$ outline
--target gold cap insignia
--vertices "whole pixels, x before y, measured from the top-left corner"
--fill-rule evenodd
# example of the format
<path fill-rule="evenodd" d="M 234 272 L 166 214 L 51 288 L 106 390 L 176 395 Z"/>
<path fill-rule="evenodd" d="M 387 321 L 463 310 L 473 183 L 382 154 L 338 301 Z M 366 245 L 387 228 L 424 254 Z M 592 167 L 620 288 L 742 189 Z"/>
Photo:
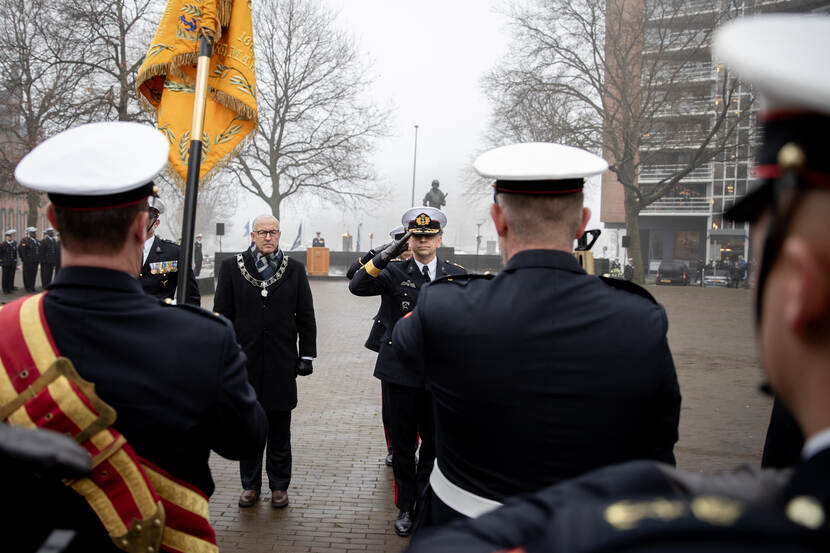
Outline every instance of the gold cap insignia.
<path fill-rule="evenodd" d="M 730 526 L 740 517 L 743 512 L 743 505 L 740 501 L 727 499 L 715 496 L 700 496 L 693 499 L 690 506 L 693 515 L 700 521 L 719 526 Z"/>
<path fill-rule="evenodd" d="M 817 529 L 823 525 L 825 520 L 825 516 L 822 506 L 815 498 L 808 496 L 797 496 L 788 502 L 786 509 L 786 514 L 789 519 L 794 522 L 810 529 Z"/>
<path fill-rule="evenodd" d="M 428 215 L 424 214 L 421 214 L 416 217 L 415 221 L 418 226 L 424 226 L 428 225 L 431 221 L 431 219 Z"/>

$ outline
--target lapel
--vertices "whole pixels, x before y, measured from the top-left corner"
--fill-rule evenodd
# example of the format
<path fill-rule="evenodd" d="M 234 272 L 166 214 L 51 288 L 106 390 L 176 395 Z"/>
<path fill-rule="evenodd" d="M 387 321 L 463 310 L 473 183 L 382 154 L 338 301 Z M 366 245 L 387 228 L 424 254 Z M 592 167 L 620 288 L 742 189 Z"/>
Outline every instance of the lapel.
<path fill-rule="evenodd" d="M 424 279 L 423 274 L 418 270 L 418 266 L 413 257 L 411 257 L 407 262 L 406 270 L 409 280 L 416 284 L 417 288 L 419 288 L 427 282 Z"/>

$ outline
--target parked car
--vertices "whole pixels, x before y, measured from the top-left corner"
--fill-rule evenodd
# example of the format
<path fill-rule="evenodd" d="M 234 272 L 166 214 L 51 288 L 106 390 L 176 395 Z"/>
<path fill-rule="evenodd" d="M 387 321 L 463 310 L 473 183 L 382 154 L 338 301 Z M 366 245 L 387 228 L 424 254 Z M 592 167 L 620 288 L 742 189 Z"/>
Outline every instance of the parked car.
<path fill-rule="evenodd" d="M 657 271 L 656 282 L 657 285 L 662 285 L 679 284 L 684 286 L 688 284 L 689 280 L 689 268 L 685 263 L 677 261 L 665 261 L 660 263 Z"/>
<path fill-rule="evenodd" d="M 729 270 L 724 268 L 720 269 L 713 269 L 710 267 L 706 267 L 704 271 L 703 284 L 704 287 L 728 287 L 730 275 L 729 274 Z"/>

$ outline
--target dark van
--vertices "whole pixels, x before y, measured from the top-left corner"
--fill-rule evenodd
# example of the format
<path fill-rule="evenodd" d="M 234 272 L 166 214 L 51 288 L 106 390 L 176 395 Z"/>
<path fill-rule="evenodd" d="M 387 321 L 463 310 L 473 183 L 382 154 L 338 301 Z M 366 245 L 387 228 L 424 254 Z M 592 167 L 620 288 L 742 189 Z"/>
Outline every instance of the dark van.
<path fill-rule="evenodd" d="M 688 284 L 689 280 L 689 271 L 688 267 L 685 263 L 678 261 L 665 261 L 660 263 L 657 273 L 656 284 L 663 285 L 679 284 L 684 286 Z"/>

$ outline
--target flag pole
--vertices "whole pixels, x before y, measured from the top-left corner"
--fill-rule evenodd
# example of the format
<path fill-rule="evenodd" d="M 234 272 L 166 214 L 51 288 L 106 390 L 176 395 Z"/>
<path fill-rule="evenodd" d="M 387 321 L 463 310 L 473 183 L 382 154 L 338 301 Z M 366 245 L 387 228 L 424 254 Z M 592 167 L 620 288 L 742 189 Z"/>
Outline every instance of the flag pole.
<path fill-rule="evenodd" d="M 202 150 L 202 137 L 205 113 L 207 93 L 207 81 L 212 48 L 211 40 L 204 33 L 200 33 L 200 42 L 197 68 L 191 136 L 186 184 L 181 245 L 177 274 L 176 303 L 181 304 L 186 303 L 188 279 L 192 264 L 194 233 Z"/>

